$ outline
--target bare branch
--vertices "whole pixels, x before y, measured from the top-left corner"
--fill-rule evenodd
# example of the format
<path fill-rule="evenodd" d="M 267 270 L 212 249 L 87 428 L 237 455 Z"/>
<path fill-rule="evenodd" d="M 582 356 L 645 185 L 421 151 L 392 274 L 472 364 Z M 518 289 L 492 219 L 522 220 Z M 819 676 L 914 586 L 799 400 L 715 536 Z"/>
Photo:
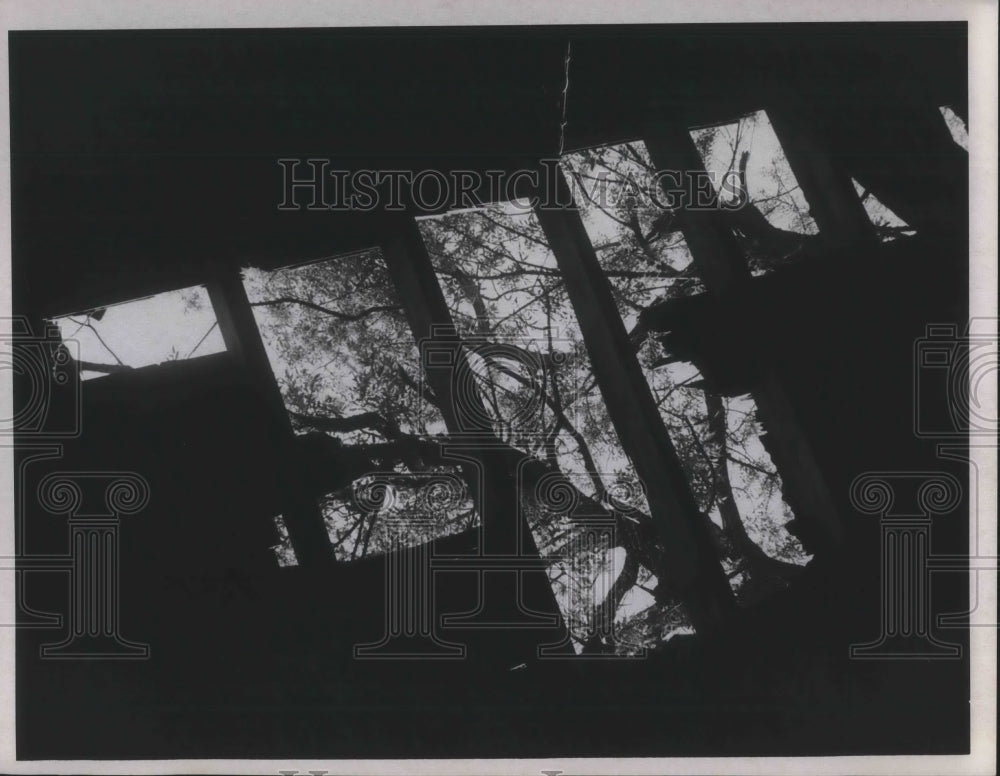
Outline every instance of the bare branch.
<path fill-rule="evenodd" d="M 366 308 L 356 313 L 343 313 L 303 299 L 292 297 L 279 297 L 274 299 L 255 302 L 250 303 L 252 307 L 285 305 L 290 304 L 296 304 L 304 307 L 336 318 L 343 321 L 352 322 L 360 320 L 370 315 L 385 312 L 400 312 L 402 309 L 400 305 L 382 305 Z"/>

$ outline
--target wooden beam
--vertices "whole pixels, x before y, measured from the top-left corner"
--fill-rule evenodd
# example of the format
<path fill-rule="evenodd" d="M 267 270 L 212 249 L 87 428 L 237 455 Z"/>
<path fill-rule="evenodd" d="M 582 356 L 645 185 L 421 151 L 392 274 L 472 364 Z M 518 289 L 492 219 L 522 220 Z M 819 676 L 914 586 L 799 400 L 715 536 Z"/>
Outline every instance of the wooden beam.
<path fill-rule="evenodd" d="M 243 365 L 254 388 L 268 409 L 267 417 L 247 420 L 259 424 L 262 432 L 268 434 L 279 447 L 277 458 L 281 462 L 277 474 L 281 487 L 284 504 L 282 514 L 297 561 L 301 566 L 312 567 L 333 562 L 335 558 L 320 508 L 315 501 L 306 496 L 297 465 L 298 458 L 292 426 L 247 297 L 239 268 L 229 267 L 220 270 L 206 285 L 226 347 Z"/>
<path fill-rule="evenodd" d="M 392 237 L 382 245 L 382 252 L 418 348 L 432 343 L 443 353 L 453 352 L 454 362 L 441 369 L 423 369 L 429 386 L 436 396 L 449 434 L 481 434 L 488 439 L 494 434 L 488 423 L 483 422 L 486 417 L 482 400 L 473 384 L 457 399 L 454 393 L 454 374 L 466 360 L 460 338 L 453 321 L 417 223 L 412 217 L 402 217 L 392 230 Z M 461 402 L 471 411 L 459 414 Z"/>
<path fill-rule="evenodd" d="M 702 191 L 708 206 L 695 208 L 682 208 L 681 228 L 699 274 L 711 294 L 724 295 L 733 292 L 752 278 L 742 251 L 712 206 L 718 200 L 714 191 Z M 673 197 L 679 192 L 695 193 L 699 184 L 698 175 L 704 181 L 708 180 L 703 162 L 686 127 L 669 122 L 656 122 L 647 127 L 643 138 L 654 167 L 657 171 L 670 171 L 673 177 L 661 177 L 661 183 L 666 197 Z"/>
<path fill-rule="evenodd" d="M 736 606 L 732 591 L 723 572 L 709 530 L 708 520 L 698 509 L 679 458 L 673 446 L 612 296 L 611 289 L 596 256 L 562 171 L 556 171 L 556 204 L 536 207 L 536 213 L 565 280 L 567 291 L 581 328 L 593 370 L 621 444 L 645 486 L 653 519 L 659 530 L 667 554 L 670 579 L 660 581 L 677 591 L 698 630 L 713 630 L 721 626 Z"/>
<path fill-rule="evenodd" d="M 766 108 L 767 115 L 809 207 L 809 212 L 816 223 L 821 237 L 827 245 L 840 246 L 855 243 L 875 243 L 877 239 L 873 225 L 848 174 L 834 163 L 831 155 L 802 111 L 789 103 L 790 97 L 774 99 Z"/>

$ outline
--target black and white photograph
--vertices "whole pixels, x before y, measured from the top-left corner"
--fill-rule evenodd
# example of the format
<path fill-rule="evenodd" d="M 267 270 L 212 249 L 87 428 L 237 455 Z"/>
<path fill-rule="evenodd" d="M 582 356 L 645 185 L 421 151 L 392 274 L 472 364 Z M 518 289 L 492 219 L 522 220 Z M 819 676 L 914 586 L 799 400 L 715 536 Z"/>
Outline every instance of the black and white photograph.
<path fill-rule="evenodd" d="M 485 3 L 68 3 L 0 4 L 4 28 L 0 465 L 1 771 L 14 773 L 503 774 L 654 773 L 994 773 L 996 764 L 997 5 L 985 3 L 886 3 L 886 8 L 654 3 L 627 8 Z"/>

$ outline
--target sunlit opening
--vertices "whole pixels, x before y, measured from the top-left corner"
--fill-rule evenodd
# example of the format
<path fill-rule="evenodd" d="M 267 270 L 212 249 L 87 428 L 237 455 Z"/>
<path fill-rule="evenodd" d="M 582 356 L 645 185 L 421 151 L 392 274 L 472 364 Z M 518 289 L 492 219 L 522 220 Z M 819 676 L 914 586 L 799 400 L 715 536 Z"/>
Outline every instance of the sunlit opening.
<path fill-rule="evenodd" d="M 63 341 L 76 341 L 81 380 L 88 380 L 133 369 L 167 362 L 178 361 L 225 351 L 225 346 L 206 290 L 202 285 L 169 292 L 52 319 L 57 326 Z"/>
<path fill-rule="evenodd" d="M 965 122 L 953 109 L 948 106 L 941 106 L 939 109 L 951 135 L 955 143 L 968 152 L 969 146 L 968 130 Z"/>
<path fill-rule="evenodd" d="M 879 200 L 871 191 L 866 189 L 856 180 L 852 179 L 854 187 L 868 216 L 871 221 L 880 240 L 887 242 L 902 237 L 915 235 L 916 231 Z"/>

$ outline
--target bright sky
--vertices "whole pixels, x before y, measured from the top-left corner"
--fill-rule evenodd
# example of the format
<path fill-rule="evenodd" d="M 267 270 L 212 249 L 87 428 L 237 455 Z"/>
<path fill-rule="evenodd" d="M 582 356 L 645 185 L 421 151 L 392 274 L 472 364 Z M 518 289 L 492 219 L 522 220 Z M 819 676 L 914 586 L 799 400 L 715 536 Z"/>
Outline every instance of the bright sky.
<path fill-rule="evenodd" d="M 779 228 L 810 234 L 817 233 L 817 227 L 808 213 L 808 205 L 798 185 L 775 132 L 765 112 L 759 111 L 736 122 L 719 127 L 696 130 L 691 133 L 696 140 L 710 133 L 716 133 L 703 160 L 707 170 L 716 175 L 719 182 L 727 171 L 738 170 L 741 153 L 749 151 L 746 175 L 750 197 L 773 225 Z"/>
<path fill-rule="evenodd" d="M 120 363 L 133 367 L 149 366 L 176 358 L 182 359 L 225 351 L 225 347 L 207 293 L 203 287 L 193 287 L 109 306 L 99 321 L 83 313 L 54 319 L 63 339 L 78 342 L 80 361 L 104 364 Z M 83 372 L 83 380 L 101 377 L 100 372 Z"/>

